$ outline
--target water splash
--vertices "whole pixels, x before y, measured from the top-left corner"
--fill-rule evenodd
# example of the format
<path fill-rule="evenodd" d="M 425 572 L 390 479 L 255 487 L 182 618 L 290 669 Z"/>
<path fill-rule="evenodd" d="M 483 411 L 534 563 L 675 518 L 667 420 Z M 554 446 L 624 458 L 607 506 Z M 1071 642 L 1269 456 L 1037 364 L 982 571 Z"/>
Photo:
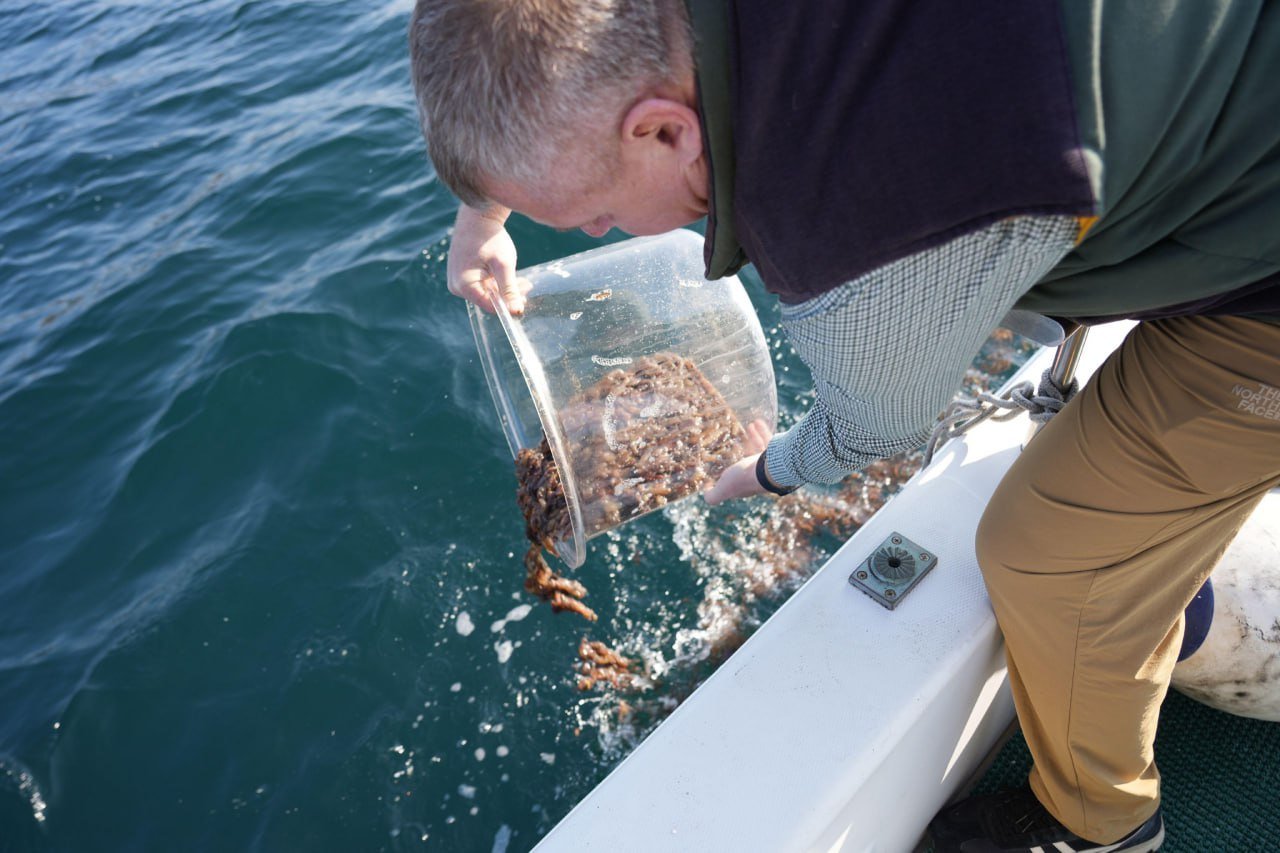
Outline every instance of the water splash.
<path fill-rule="evenodd" d="M 878 461 L 829 489 L 810 488 L 776 501 L 756 501 L 745 507 L 713 508 L 696 499 L 667 506 L 661 514 L 671 526 L 671 543 L 694 576 L 701 594 L 690 620 L 690 612 L 661 612 L 633 622 L 609 644 L 639 664 L 637 677 L 622 686 L 608 686 L 581 698 L 571 712 L 576 732 L 593 729 L 604 760 L 613 762 L 625 756 L 763 623 L 765 619 L 920 469 L 921 454 L 913 452 Z M 1034 345 L 1000 329 L 985 344 L 966 375 L 962 392 L 971 394 L 996 387 L 1033 351 Z M 664 556 L 660 547 L 645 543 L 635 535 L 611 531 L 606 552 L 611 573 L 621 572 L 628 563 L 646 563 Z"/>

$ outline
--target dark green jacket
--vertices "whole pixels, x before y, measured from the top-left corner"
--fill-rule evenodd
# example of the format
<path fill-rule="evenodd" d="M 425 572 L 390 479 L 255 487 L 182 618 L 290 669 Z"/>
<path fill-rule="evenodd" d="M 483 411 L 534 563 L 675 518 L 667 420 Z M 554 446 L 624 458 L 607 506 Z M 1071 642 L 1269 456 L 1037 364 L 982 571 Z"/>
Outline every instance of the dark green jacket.
<path fill-rule="evenodd" d="M 1063 0 L 1064 26 L 1071 57 L 1082 145 L 1095 168 L 1100 218 L 1077 249 L 1024 298 L 1021 307 L 1062 316 L 1151 315 L 1168 306 L 1238 294 L 1239 313 L 1247 313 L 1249 287 L 1271 281 L 1271 294 L 1280 291 L 1280 36 L 1280 2 L 1199 0 L 1110 3 Z"/>

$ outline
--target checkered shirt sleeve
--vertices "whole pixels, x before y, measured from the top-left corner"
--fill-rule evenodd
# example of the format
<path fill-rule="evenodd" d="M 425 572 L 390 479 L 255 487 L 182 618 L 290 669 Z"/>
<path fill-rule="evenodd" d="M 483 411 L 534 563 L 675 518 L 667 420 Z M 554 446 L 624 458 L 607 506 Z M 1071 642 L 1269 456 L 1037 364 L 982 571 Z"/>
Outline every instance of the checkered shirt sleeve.
<path fill-rule="evenodd" d="M 1008 219 L 871 271 L 811 300 L 782 307 L 782 324 L 796 352 L 812 370 L 816 394 L 812 408 L 790 429 L 775 436 L 768 445 L 766 462 L 769 478 L 782 488 L 811 483 L 834 483 L 872 461 L 923 445 L 939 413 L 946 407 L 984 341 L 1021 295 L 1045 275 L 1074 245 L 1078 224 L 1072 216 L 1026 216 Z"/>

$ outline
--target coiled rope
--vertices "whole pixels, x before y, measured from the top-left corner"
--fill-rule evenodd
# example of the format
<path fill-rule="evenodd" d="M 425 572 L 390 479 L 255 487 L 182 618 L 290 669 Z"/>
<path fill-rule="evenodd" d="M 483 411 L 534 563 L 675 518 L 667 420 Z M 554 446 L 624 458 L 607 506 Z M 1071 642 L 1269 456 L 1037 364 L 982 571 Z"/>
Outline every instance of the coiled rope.
<path fill-rule="evenodd" d="M 927 466 L 938 448 L 947 441 L 961 435 L 985 420 L 1007 421 L 1026 411 L 1033 422 L 1044 424 L 1066 405 L 1078 390 L 1078 382 L 1073 379 L 1065 389 L 1052 378 L 1050 369 L 1042 374 L 1038 388 L 1027 380 L 1011 387 L 1001 396 L 985 392 L 973 397 L 959 397 L 951 403 L 934 429 L 924 451 L 923 464 Z"/>

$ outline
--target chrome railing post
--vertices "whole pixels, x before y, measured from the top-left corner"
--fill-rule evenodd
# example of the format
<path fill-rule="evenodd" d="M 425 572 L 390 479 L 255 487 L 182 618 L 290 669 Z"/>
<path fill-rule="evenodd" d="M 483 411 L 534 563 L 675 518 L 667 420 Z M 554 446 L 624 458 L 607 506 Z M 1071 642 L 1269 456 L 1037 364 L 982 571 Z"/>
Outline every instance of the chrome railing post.
<path fill-rule="evenodd" d="M 1077 326 L 1058 347 L 1050 369 L 1050 377 L 1059 388 L 1067 388 L 1073 381 L 1088 331 L 1087 326 Z M 1024 445 L 1034 437 L 1043 426 L 1043 423 L 1032 422 Z"/>

